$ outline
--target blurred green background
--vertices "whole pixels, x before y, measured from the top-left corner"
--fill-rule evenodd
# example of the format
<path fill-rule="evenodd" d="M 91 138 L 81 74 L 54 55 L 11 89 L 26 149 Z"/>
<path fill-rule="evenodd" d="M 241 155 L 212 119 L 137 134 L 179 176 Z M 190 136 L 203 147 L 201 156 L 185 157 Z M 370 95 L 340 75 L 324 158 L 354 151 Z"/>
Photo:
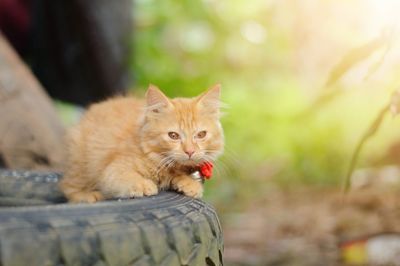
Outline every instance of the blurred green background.
<path fill-rule="evenodd" d="M 87 105 L 129 90 L 134 96 L 143 97 L 150 83 L 157 85 L 170 97 L 193 97 L 217 83 L 222 84 L 222 100 L 226 105 L 222 119 L 226 140 L 225 153 L 215 164 L 215 174 L 205 185 L 205 200 L 216 208 L 224 234 L 224 260 L 227 265 L 399 265 L 400 197 L 400 120 L 397 116 L 400 111 L 400 83 L 399 0 L 233 0 L 229 1 L 213 0 L 183 1 L 174 0 L 76 1 L 0 1 L 0 27 L 55 102 L 59 114 L 66 125 L 76 123 Z M 392 232 L 388 241 L 372 248 L 369 239 Z M 374 263 L 373 256 L 382 257 L 395 256 L 387 263 Z M 346 179 L 350 181 L 348 194 L 342 193 Z"/>
<path fill-rule="evenodd" d="M 169 96 L 194 96 L 215 83 L 221 83 L 223 89 L 222 98 L 228 107 L 222 120 L 226 137 L 226 152 L 217 164 L 216 176 L 207 184 L 206 198 L 217 203 L 230 199 L 239 201 L 267 191 L 270 185 L 294 186 L 301 185 L 338 186 L 342 184 L 353 151 L 358 141 L 378 112 L 390 99 L 391 94 L 399 83 L 398 43 L 396 37 L 395 10 L 399 10 L 400 3 L 396 1 L 344 1 L 288 0 L 220 1 L 214 0 L 192 1 L 174 1 L 136 0 L 134 8 L 135 32 L 133 40 L 134 53 L 130 61 L 135 79 L 135 93 L 142 94 L 150 82 L 156 84 Z M 385 154 L 389 146 L 398 140 L 399 121 L 388 116 L 373 139 L 368 141 L 358 161 L 358 166 L 367 166 Z"/>
<path fill-rule="evenodd" d="M 400 121 L 396 116 L 400 106 L 400 47 L 397 23 L 400 0 L 288 0 L 220 1 L 134 0 L 134 34 L 131 42 L 133 53 L 129 59 L 133 82 L 131 93 L 143 97 L 149 83 L 157 85 L 170 97 L 193 97 L 216 83 L 222 83 L 222 99 L 226 106 L 222 120 L 226 139 L 225 153 L 215 164 L 216 170 L 212 179 L 206 182 L 205 200 L 216 207 L 224 233 L 224 260 L 229 265 L 365 265 L 367 261 L 364 242 L 354 255 L 358 262 L 346 257 L 343 242 L 364 239 L 385 232 L 399 232 L 400 146 Z M 349 193 L 343 195 L 342 190 L 357 146 L 361 147 L 359 155 L 355 157 Z M 376 118 L 385 109 L 383 119 Z M 77 120 L 67 115 L 64 120 Z M 60 103 L 59 108 L 70 108 Z"/>

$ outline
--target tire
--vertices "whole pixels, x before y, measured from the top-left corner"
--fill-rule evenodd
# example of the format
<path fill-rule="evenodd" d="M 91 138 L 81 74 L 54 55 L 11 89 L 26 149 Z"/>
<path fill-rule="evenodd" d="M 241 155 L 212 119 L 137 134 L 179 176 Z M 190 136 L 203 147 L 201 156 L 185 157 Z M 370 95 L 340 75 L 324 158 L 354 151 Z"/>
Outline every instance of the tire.
<path fill-rule="evenodd" d="M 113 200 L 90 204 L 67 204 L 56 184 L 62 175 L 52 173 L 48 174 L 16 171 L 0 170 L 0 177 L 0 254 L 0 266 L 23 265 L 85 265 L 203 265 L 223 265 L 222 255 L 223 243 L 221 227 L 214 209 L 202 201 L 194 199 L 172 192 L 163 192 L 156 196 L 126 200 Z"/>

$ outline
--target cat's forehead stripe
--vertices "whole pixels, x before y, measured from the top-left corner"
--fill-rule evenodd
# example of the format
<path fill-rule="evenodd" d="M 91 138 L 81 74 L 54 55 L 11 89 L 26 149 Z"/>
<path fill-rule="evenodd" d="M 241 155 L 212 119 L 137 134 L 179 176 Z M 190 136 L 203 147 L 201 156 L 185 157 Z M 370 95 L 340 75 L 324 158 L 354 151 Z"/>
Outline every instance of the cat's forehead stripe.
<path fill-rule="evenodd" d="M 192 131 L 196 129 L 196 111 L 194 107 L 192 102 L 187 100 L 183 100 L 179 99 L 174 102 L 175 108 L 175 110 L 180 129 L 184 131 L 187 130 Z"/>

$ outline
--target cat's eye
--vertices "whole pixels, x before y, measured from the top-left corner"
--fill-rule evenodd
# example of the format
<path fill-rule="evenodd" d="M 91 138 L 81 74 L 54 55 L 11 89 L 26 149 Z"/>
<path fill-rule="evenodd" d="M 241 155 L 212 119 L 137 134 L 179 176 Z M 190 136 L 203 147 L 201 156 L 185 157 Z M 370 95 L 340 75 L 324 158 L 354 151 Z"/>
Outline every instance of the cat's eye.
<path fill-rule="evenodd" d="M 171 139 L 176 140 L 177 140 L 181 137 L 180 136 L 178 133 L 174 132 L 169 132 L 168 135 Z"/>
<path fill-rule="evenodd" d="M 203 138 L 207 135 L 207 131 L 201 131 L 197 134 L 197 138 L 198 138 L 202 139 Z"/>

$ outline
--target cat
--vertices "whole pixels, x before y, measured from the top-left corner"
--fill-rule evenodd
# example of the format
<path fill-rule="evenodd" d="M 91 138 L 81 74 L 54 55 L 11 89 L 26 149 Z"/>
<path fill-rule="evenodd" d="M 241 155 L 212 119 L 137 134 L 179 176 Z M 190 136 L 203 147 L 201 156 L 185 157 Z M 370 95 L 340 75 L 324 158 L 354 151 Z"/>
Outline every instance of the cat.
<path fill-rule="evenodd" d="M 138 99 L 131 97 L 117 97 L 91 105 L 78 124 L 69 130 L 67 137 L 67 158 L 65 174 L 60 183 L 60 188 L 70 202 L 86 202 L 90 203 L 111 198 L 124 198 L 148 196 L 157 194 L 161 190 L 172 189 L 191 197 L 201 198 L 203 193 L 203 187 L 202 183 L 192 178 L 191 173 L 202 163 L 215 161 L 218 156 L 222 154 L 224 147 L 224 138 L 223 131 L 220 121 L 220 87 L 218 83 L 199 96 L 192 98 L 178 98 L 170 99 L 154 85 L 149 85 L 144 99 Z"/>

